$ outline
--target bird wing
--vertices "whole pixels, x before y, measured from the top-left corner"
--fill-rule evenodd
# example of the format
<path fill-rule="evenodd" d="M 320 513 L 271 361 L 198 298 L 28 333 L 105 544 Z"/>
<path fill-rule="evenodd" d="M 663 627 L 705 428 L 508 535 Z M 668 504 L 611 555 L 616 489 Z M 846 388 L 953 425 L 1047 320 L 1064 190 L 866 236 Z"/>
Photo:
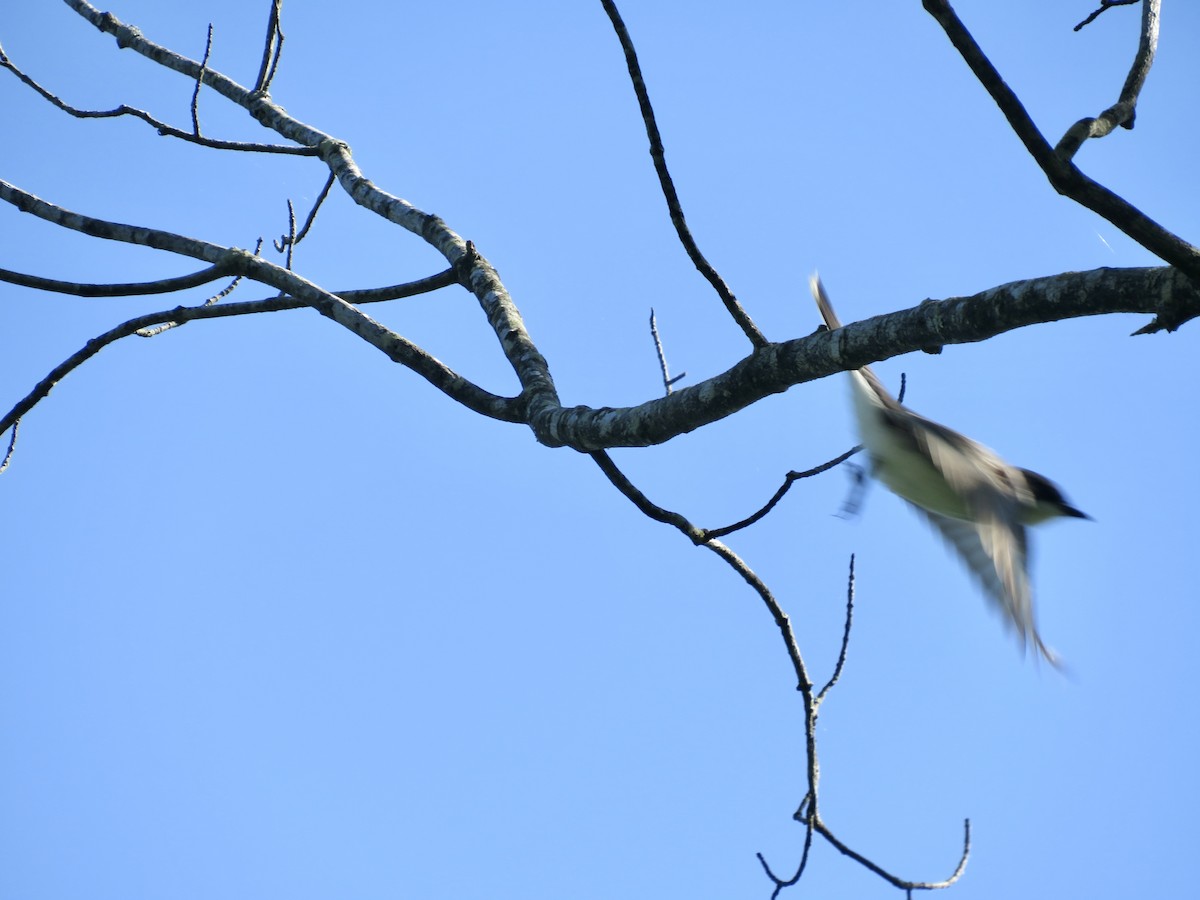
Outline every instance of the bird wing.
<path fill-rule="evenodd" d="M 1043 641 L 1036 627 L 1028 568 L 1028 546 L 1026 528 L 1015 520 L 1015 509 L 1003 509 L 1001 503 L 992 502 L 990 510 L 976 502 L 971 508 L 972 520 L 953 518 L 910 504 L 929 520 L 957 553 L 981 586 L 988 600 L 1002 611 L 1008 624 L 1016 630 L 1023 647 L 1031 640 L 1042 657 L 1057 667 L 1059 663 L 1058 657 Z"/>
<path fill-rule="evenodd" d="M 1008 622 L 1017 632 L 1023 646 L 1031 640 L 1043 658 L 1057 666 L 1057 656 L 1043 642 L 1036 627 L 1031 584 L 1028 573 L 1029 550 L 1027 533 L 1019 515 L 1023 506 L 1032 502 L 1028 485 L 1009 468 L 994 452 L 964 436 L 927 419 L 923 419 L 924 428 L 915 430 L 916 438 L 929 458 L 964 504 L 964 515 L 954 517 L 917 506 L 957 552 L 980 583 L 988 599 L 1002 610 Z"/>

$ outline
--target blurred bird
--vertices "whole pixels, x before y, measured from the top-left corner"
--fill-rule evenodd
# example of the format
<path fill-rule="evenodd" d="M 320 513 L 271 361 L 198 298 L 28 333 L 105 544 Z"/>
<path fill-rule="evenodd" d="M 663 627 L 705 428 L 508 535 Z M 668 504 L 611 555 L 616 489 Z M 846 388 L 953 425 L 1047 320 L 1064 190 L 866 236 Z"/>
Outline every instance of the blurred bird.
<path fill-rule="evenodd" d="M 872 475 L 926 516 L 958 553 L 983 588 L 989 600 L 998 605 L 1017 632 L 1023 646 L 1031 639 L 1042 657 L 1055 666 L 1060 665 L 1057 655 L 1045 645 L 1036 628 L 1028 569 L 1028 541 L 1025 528 L 1056 517 L 1091 518 L 1070 504 L 1056 485 L 1040 474 L 1007 464 L 990 449 L 953 430 L 908 410 L 892 397 L 868 366 L 850 372 L 854 410 L 861 439 L 869 457 Z M 841 327 L 818 275 L 811 276 L 810 287 L 825 324 L 831 331 Z"/>

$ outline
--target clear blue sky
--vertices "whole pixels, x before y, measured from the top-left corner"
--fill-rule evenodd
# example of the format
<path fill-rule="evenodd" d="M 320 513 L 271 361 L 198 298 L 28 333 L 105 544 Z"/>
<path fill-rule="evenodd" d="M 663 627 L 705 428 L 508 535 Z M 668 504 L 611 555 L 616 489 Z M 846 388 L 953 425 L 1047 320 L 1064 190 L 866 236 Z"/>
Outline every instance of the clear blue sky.
<path fill-rule="evenodd" d="M 803 829 L 789 818 L 803 795 L 801 708 L 778 632 L 759 602 L 717 558 L 638 514 L 581 454 L 540 447 L 526 429 L 475 417 L 318 314 L 304 311 L 202 323 L 106 349 L 26 417 L 17 456 L 0 487 L 0 898 L 186 900 L 193 898 L 764 897 L 771 892 L 753 853 L 786 871 L 797 861 Z M 956 864 L 965 816 L 974 822 L 974 854 L 954 897 L 1180 897 L 1194 890 L 1197 652 L 1195 331 L 1130 339 L 1144 316 L 1064 322 L 878 366 L 891 385 L 907 372 L 910 404 L 1056 480 L 1097 521 L 1053 525 L 1036 534 L 1035 578 L 1042 632 L 1071 665 L 1069 680 L 1024 658 L 940 540 L 894 496 L 873 489 L 859 521 L 836 518 L 849 482 L 841 469 L 799 486 L 767 521 L 728 541 L 771 585 L 792 617 L 813 674 L 827 674 L 838 650 L 848 556 L 858 553 L 857 615 L 849 666 L 820 718 L 824 817 L 847 843 L 908 878 L 942 879 Z M 810 334 L 817 322 L 803 279 L 818 267 L 845 321 L 1060 271 L 1158 263 L 1111 226 L 1054 194 L 921 4 L 673 3 L 626 3 L 683 204 L 700 244 L 771 339 Z M 496 265 L 552 367 L 564 403 L 621 406 L 661 392 L 646 319 L 654 306 L 673 369 L 695 381 L 727 368 L 749 348 L 674 242 L 619 49 L 598 2 L 395 4 L 284 4 L 285 51 L 273 96 L 294 115 L 348 142 L 369 179 L 444 219 Z M 74 122 L 0 72 L 1 177 L 72 210 L 245 247 L 286 230 L 286 199 L 306 211 L 326 177 L 317 161 L 221 154 L 164 139 L 136 120 Z M 812 467 L 854 444 L 844 377 L 803 386 L 663 447 L 613 455 L 651 498 L 711 527 L 760 506 L 788 470 Z M 1049 136 L 1114 102 L 1136 42 L 1137 10 L 1114 9 L 1079 35 L 1070 30 L 1092 5 L 974 1 L 958 10 Z M 1195 166 L 1198 11 L 1172 2 L 1135 128 L 1083 148 L 1082 168 L 1188 239 L 1200 239 Z M 114 45 L 59 3 L 9 0 L 0 14 L 0 42 L 31 75 L 79 107 L 139 106 L 186 128 L 192 84 Z M 126 317 L 181 301 L 73 299 L 0 286 L 0 406 L 9 407 L 62 358 Z M 442 269 L 433 250 L 333 196 L 295 262 L 302 274 L 334 290 L 394 283 Z M 115 1 L 108 9 L 155 40 L 198 58 L 214 22 L 213 67 L 248 85 L 258 68 L 268 3 Z M 192 262 L 76 236 L 0 208 L 0 267 L 90 281 L 135 281 L 194 270 Z M 454 289 L 371 312 L 489 390 L 512 394 L 517 385 L 473 299 Z M 895 897 L 890 887 L 821 845 L 796 896 Z M 269 133 L 207 91 L 200 108 L 208 135 L 263 140 Z"/>

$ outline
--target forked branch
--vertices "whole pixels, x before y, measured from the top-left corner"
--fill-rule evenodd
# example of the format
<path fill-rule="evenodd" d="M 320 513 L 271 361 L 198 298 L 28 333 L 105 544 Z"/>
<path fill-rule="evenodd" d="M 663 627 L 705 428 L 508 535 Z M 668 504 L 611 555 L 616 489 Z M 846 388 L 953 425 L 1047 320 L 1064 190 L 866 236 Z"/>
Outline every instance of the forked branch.
<path fill-rule="evenodd" d="M 1016 134 L 1058 192 L 1097 213 L 1155 255 L 1184 272 L 1200 285 L 1200 249 L 1166 229 L 1127 201 L 1082 173 L 1069 158 L 1064 158 L 1045 139 L 1014 92 L 1009 87 L 954 11 L 948 0 L 923 0 L 924 8 L 934 17 L 977 78 L 992 97 Z M 1178 327 L 1182 320 L 1170 323 L 1164 327 Z"/>

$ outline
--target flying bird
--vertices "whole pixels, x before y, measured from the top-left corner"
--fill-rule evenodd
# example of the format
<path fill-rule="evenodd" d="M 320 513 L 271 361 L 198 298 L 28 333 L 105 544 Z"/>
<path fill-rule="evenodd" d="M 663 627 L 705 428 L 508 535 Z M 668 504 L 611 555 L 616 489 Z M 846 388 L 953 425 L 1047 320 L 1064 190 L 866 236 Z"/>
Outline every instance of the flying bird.
<path fill-rule="evenodd" d="M 1001 609 L 1021 639 L 1022 648 L 1031 640 L 1043 658 L 1059 667 L 1057 655 L 1044 643 L 1036 627 L 1029 573 L 1027 527 L 1058 517 L 1091 518 L 1068 502 L 1059 488 L 1047 478 L 1029 470 L 1009 465 L 990 449 L 953 430 L 908 410 L 891 395 L 868 367 L 850 371 L 854 411 L 861 440 L 868 453 L 872 475 L 923 514 L 951 544 L 982 587 L 988 599 Z M 842 327 L 818 276 L 811 276 L 810 287 L 826 326 L 832 331 Z"/>

